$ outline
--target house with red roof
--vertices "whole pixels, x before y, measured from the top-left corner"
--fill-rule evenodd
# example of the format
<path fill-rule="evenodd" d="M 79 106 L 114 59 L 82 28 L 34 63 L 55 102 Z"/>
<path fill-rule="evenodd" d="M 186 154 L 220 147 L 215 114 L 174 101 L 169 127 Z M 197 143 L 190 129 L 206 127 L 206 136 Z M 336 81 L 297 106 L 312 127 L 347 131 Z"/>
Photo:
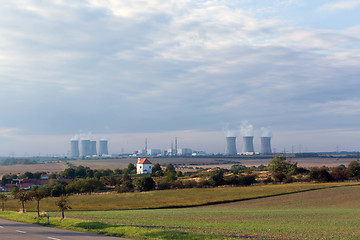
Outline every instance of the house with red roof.
<path fill-rule="evenodd" d="M 138 158 L 137 169 L 137 174 L 151 174 L 152 172 L 152 163 L 146 158 Z"/>

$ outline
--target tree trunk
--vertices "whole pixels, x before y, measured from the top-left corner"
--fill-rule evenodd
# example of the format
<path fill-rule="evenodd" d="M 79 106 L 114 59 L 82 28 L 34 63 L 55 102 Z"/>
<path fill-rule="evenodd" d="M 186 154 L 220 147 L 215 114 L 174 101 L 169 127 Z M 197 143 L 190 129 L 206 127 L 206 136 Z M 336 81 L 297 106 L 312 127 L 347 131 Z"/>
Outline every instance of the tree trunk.
<path fill-rule="evenodd" d="M 2 211 L 4 211 L 4 202 L 2 202 Z"/>
<path fill-rule="evenodd" d="M 24 200 L 22 203 L 22 212 L 25 213 L 25 211 Z"/>
<path fill-rule="evenodd" d="M 64 210 L 62 210 L 62 219 L 64 219 Z"/>
<path fill-rule="evenodd" d="M 40 200 L 38 200 L 37 203 L 37 209 L 38 217 L 40 217 L 39 210 L 39 204 Z"/>

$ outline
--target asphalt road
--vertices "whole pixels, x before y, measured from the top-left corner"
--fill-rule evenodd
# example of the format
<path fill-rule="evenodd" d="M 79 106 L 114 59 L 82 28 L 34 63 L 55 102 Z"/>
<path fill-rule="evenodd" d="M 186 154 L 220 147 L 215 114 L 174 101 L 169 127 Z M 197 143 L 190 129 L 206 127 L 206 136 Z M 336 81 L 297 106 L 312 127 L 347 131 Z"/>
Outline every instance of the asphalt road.
<path fill-rule="evenodd" d="M 37 225 L 29 224 L 22 223 L 0 219 L 0 240 L 122 240 L 130 240 L 123 238 L 111 237 L 79 232 L 72 231 L 41 226 Z"/>

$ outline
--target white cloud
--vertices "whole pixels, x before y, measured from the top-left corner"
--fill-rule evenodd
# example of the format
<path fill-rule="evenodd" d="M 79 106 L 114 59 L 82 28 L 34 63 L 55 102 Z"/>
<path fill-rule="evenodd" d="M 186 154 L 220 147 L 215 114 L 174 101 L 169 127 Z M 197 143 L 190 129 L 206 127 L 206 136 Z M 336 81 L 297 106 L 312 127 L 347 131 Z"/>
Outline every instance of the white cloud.
<path fill-rule="evenodd" d="M 333 11 L 342 10 L 352 10 L 360 6 L 360 1 L 358 0 L 344 0 L 340 1 L 337 1 L 325 4 L 326 5 L 321 6 L 321 9 Z"/>
<path fill-rule="evenodd" d="M 79 129 L 103 133 L 144 132 L 161 132 L 192 129 L 198 131 L 221 130 L 221 123 L 246 119 L 257 125 L 265 125 L 290 127 L 307 125 L 311 128 L 316 128 L 323 117 L 309 121 L 313 109 L 322 110 L 324 118 L 333 114 L 323 102 L 330 103 L 334 95 L 340 103 L 354 98 L 359 90 L 358 82 L 360 58 L 359 47 L 359 27 L 337 30 L 316 29 L 300 26 L 293 26 L 279 17 L 259 14 L 254 1 L 165 1 L 132 1 L 93 0 L 86 2 L 57 1 L 43 2 L 31 1 L 9 2 L 0 10 L 0 105 L 2 112 L 2 128 L 20 128 L 35 134 L 73 134 Z M 296 1 L 266 1 L 265 6 L 280 10 L 300 3 Z M 347 104 L 347 112 L 358 105 Z M 355 122 L 340 123 L 356 126 Z"/>

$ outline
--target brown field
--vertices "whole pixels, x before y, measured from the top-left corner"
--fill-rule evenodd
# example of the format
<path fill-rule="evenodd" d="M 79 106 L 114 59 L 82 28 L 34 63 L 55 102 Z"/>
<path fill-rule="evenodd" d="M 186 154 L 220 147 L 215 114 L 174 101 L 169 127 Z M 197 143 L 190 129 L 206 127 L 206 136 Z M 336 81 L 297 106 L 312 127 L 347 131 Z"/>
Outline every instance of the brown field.
<path fill-rule="evenodd" d="M 162 158 L 158 158 L 148 157 L 152 163 L 158 163 L 163 166 L 170 163 L 177 165 L 179 170 L 184 171 L 192 171 L 188 167 L 197 168 L 211 168 L 220 167 L 225 169 L 229 169 L 232 165 L 237 164 L 241 164 L 249 167 L 252 166 L 267 165 L 271 159 L 264 159 L 228 158 Z M 121 159 L 108 159 L 100 160 L 102 159 L 92 160 L 74 160 L 69 162 L 75 166 L 79 166 L 80 165 L 89 167 L 93 169 L 107 169 L 126 168 L 129 163 L 137 164 L 137 158 L 123 158 Z M 292 161 L 294 162 L 298 162 L 298 166 L 306 167 L 309 168 L 317 166 L 318 167 L 324 166 L 332 167 L 337 166 L 342 164 L 346 166 L 352 161 L 357 160 L 356 158 L 293 158 Z"/>
<path fill-rule="evenodd" d="M 178 166 L 178 170 L 185 171 L 194 171 L 198 168 L 211 168 L 220 167 L 228 170 L 233 164 L 241 164 L 249 167 L 252 166 L 267 165 L 271 159 L 261 159 L 233 158 L 207 158 L 203 157 L 199 158 L 158 158 L 148 157 L 152 163 L 158 163 L 164 166 L 170 163 Z M 42 171 L 50 173 L 53 172 L 58 172 L 62 171 L 68 167 L 65 162 L 54 163 L 50 163 L 27 165 L 0 166 L 0 177 L 6 174 L 21 174 L 27 171 L 33 172 Z M 137 164 L 137 158 L 121 158 L 119 159 L 105 159 L 83 160 L 71 160 L 67 162 L 74 166 L 85 166 L 94 169 L 114 169 L 118 168 L 122 169 L 127 167 L 129 163 Z M 357 160 L 356 158 L 295 158 L 291 160 L 298 162 L 298 166 L 306 167 L 308 168 L 316 166 L 323 166 L 334 167 L 342 164 L 346 166 L 352 161 Z"/>
<path fill-rule="evenodd" d="M 55 162 L 51 163 L 36 164 L 24 165 L 16 165 L 4 166 L 0 166 L 0 177 L 7 174 L 18 174 L 16 175 L 22 174 L 26 172 L 48 172 L 46 173 L 58 172 L 62 171 L 68 167 L 64 162 Z"/>

